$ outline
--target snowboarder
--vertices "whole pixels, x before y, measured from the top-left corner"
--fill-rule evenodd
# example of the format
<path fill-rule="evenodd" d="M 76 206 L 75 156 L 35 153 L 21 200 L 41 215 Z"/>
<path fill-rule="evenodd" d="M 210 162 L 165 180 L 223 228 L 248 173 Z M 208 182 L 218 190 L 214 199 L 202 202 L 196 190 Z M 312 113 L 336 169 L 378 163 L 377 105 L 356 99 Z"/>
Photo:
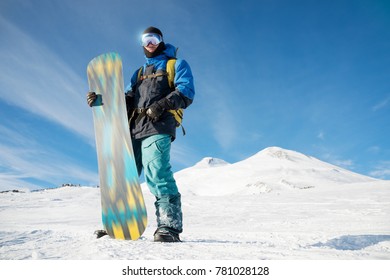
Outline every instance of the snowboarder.
<path fill-rule="evenodd" d="M 125 92 L 128 115 L 133 148 L 139 176 L 144 171 L 145 180 L 151 192 L 156 198 L 155 202 L 157 221 L 157 229 L 154 234 L 154 241 L 161 242 L 180 242 L 179 234 L 183 232 L 181 197 L 170 164 L 170 156 L 171 142 L 175 140 L 177 123 L 171 110 L 186 109 L 192 102 L 195 94 L 192 74 L 189 64 L 184 60 L 176 58 L 176 48 L 170 44 L 164 42 L 162 33 L 157 27 L 149 27 L 142 33 L 141 42 L 146 60 L 144 66 L 135 71 Z M 171 58 L 176 59 L 175 63 L 174 88 L 169 86 L 167 67 L 167 63 Z M 87 96 L 87 102 L 91 107 L 97 96 L 94 92 L 89 92 Z"/>

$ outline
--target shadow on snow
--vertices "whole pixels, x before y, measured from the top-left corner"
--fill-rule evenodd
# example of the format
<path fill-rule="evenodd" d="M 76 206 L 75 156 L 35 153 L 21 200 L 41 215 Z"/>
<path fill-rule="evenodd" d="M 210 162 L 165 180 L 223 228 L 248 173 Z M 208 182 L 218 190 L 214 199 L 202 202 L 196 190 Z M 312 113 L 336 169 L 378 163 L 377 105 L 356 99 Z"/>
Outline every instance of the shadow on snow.
<path fill-rule="evenodd" d="M 325 243 L 320 242 L 312 245 L 314 247 L 327 247 L 332 248 L 338 250 L 361 250 L 367 247 L 378 244 L 378 243 L 386 241 L 390 241 L 390 235 L 347 235 L 329 240 Z"/>

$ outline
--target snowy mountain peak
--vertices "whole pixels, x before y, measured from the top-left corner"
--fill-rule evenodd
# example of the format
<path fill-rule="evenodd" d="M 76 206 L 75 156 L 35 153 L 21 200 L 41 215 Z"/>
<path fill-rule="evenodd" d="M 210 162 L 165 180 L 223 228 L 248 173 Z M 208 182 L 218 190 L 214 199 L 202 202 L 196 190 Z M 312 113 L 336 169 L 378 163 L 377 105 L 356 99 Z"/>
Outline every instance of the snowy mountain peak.
<path fill-rule="evenodd" d="M 282 159 L 286 160 L 293 161 L 300 159 L 310 159 L 312 158 L 301 153 L 294 151 L 285 149 L 278 147 L 269 147 L 265 149 L 256 154 L 255 157 L 261 156 L 262 157 L 269 157 L 278 159 Z"/>
<path fill-rule="evenodd" d="M 221 159 L 210 157 L 205 157 L 195 165 L 195 167 L 200 168 L 218 167 L 221 166 L 229 165 L 229 163 Z"/>

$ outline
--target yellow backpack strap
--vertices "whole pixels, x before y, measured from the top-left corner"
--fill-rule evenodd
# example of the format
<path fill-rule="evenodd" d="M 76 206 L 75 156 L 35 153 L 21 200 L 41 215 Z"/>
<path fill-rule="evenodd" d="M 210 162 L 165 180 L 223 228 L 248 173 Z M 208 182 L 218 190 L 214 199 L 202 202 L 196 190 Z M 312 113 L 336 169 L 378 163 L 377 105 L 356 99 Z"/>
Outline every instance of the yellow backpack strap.
<path fill-rule="evenodd" d="M 176 59 L 169 59 L 167 62 L 166 71 L 168 76 L 168 80 L 169 86 L 173 91 L 175 88 L 174 80 L 175 76 L 175 67 Z M 184 111 L 183 109 L 180 109 L 176 110 L 169 110 L 170 113 L 173 114 L 174 117 L 177 123 L 177 127 L 181 126 L 183 134 L 183 135 L 187 134 L 185 132 L 185 130 L 182 124 Z"/>
<path fill-rule="evenodd" d="M 171 89 L 174 89 L 175 87 L 174 83 L 175 73 L 175 67 L 176 59 L 169 59 L 167 62 L 166 70 L 168 75 L 168 82 Z"/>
<path fill-rule="evenodd" d="M 142 65 L 138 71 L 137 80 L 138 83 L 141 79 L 143 70 L 143 66 Z"/>

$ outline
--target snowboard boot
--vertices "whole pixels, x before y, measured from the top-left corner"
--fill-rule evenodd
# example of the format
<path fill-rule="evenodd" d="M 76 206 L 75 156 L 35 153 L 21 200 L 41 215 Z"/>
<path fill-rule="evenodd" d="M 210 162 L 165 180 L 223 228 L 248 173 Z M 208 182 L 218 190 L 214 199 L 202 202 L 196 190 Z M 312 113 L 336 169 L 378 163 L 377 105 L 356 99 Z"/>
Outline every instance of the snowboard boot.
<path fill-rule="evenodd" d="M 96 230 L 94 233 L 94 234 L 96 237 L 98 239 L 106 235 L 108 235 L 108 233 L 104 230 Z"/>
<path fill-rule="evenodd" d="M 160 228 L 156 230 L 154 234 L 154 241 L 157 242 L 182 242 L 179 237 L 179 234 L 168 230 L 164 228 Z"/>

